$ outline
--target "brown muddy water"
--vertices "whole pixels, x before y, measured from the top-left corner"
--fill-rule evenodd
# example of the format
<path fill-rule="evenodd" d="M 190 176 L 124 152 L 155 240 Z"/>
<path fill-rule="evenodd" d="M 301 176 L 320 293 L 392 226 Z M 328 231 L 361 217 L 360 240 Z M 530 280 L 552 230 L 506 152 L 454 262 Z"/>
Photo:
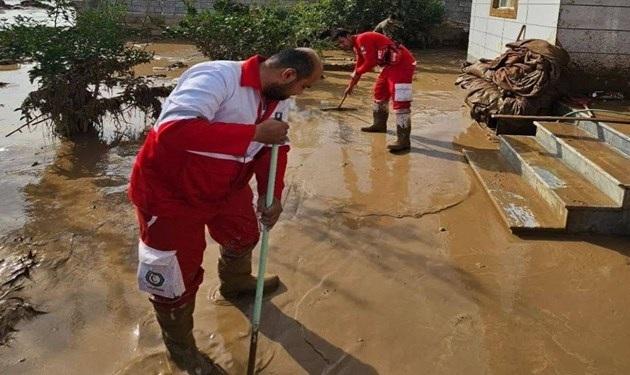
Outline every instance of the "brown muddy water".
<path fill-rule="evenodd" d="M 322 112 L 318 108 L 338 104 L 348 73 L 327 71 L 325 80 L 295 102 L 290 121 L 292 145 L 283 216 L 271 235 L 269 270 L 282 276 L 283 290 L 264 302 L 258 363 L 261 374 L 630 374 L 630 302 L 626 286 L 630 281 L 630 239 L 589 236 L 518 238 L 507 232 L 489 200 L 468 169 L 460 148 L 493 148 L 495 141 L 469 120 L 462 106 L 463 94 L 452 86 L 464 51 L 420 51 L 418 55 L 420 66 L 414 88 L 412 151 L 404 156 L 392 156 L 384 149 L 394 134 L 363 134 L 358 129 L 371 120 L 370 88 L 375 75 L 370 73 L 346 104 L 359 110 L 351 112 Z M 20 320 L 0 350 L 0 374 L 170 374 L 170 370 L 147 296 L 137 291 L 135 279 L 137 233 L 132 209 L 125 197 L 127 178 L 139 142 L 51 142 L 40 129 L 0 140 L 0 207 L 0 276 L 2 305 L 32 319 Z M 236 306 L 217 306 L 207 301 L 208 292 L 216 282 L 217 245 L 210 240 L 204 261 L 206 276 L 197 300 L 195 333 L 199 346 L 232 374 L 243 374 L 247 354 L 251 300 Z M 0 81 L 13 83 L 0 90 L 0 132 L 5 133 L 18 124 L 11 111 L 28 90 L 25 69 L 0 73 Z M 198 57 L 188 46 L 159 46 L 166 61 L 156 63 L 160 66 Z M 142 66 L 149 75 L 161 70 Z"/>

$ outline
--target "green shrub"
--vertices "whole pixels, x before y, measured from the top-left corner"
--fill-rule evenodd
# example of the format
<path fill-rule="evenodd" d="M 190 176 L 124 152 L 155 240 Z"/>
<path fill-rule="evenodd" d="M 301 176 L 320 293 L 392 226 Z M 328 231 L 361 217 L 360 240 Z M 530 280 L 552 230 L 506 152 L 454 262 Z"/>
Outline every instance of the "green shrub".
<path fill-rule="evenodd" d="M 205 55 L 217 59 L 241 59 L 250 56 L 255 53 L 266 54 L 273 52 L 278 48 L 284 48 L 294 45 L 294 40 L 291 36 L 292 27 L 288 9 L 279 7 L 259 7 L 242 5 L 226 1 L 218 1 L 215 5 L 214 9 L 201 12 L 193 12 L 189 11 L 188 15 L 173 32 L 177 37 L 192 40 Z"/>
<path fill-rule="evenodd" d="M 372 30 L 376 25 L 390 14 L 396 13 L 403 24 L 402 37 L 403 41 L 410 45 L 419 44 L 423 33 L 442 19 L 443 7 L 440 0 L 400 0 L 402 6 L 398 5 L 400 1 L 366 0 L 324 0 L 312 2 L 305 1 L 286 5 L 273 4 L 265 6 L 246 5 L 229 0 L 221 0 L 216 2 L 212 10 L 198 11 L 187 3 L 189 11 L 184 20 L 176 27 L 170 30 L 173 36 L 193 41 L 204 54 L 214 59 L 242 59 L 255 54 L 269 55 L 283 48 L 302 46 L 322 47 L 326 44 L 318 37 L 325 31 L 337 27 L 342 27 L 357 32 Z"/>
<path fill-rule="evenodd" d="M 13 24 L 0 23 L 0 59 L 15 60 L 32 60 L 34 64 L 29 73 L 31 81 L 37 82 L 37 90 L 30 93 L 19 108 L 26 122 L 41 121 L 52 123 L 54 134 L 67 137 L 77 134 L 102 130 L 103 121 L 106 116 L 112 116 L 117 119 L 124 116 L 127 109 L 134 107 L 157 116 L 162 108 L 158 98 L 168 95 L 169 87 L 152 87 L 147 79 L 133 76 L 133 66 L 151 61 L 153 55 L 145 51 L 129 47 L 126 42 L 127 32 L 124 26 L 124 9 L 114 4 L 105 3 L 97 8 L 79 12 L 66 0 L 55 0 L 47 21 L 38 22 L 26 17 L 18 17 Z"/>

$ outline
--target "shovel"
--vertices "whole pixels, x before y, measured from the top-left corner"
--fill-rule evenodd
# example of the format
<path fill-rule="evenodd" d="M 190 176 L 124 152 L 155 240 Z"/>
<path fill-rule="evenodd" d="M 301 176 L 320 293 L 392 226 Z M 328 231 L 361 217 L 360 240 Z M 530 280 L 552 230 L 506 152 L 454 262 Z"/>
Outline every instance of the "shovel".
<path fill-rule="evenodd" d="M 264 278 L 267 260 L 269 236 L 269 229 L 264 227 L 262 233 L 260 256 L 259 267 L 258 271 L 252 321 L 252 330 L 250 340 L 250 344 L 247 371 L 247 375 L 253 375 L 255 371 L 256 355 L 260 322 L 262 310 L 262 300 L 264 289 Z M 272 145 L 271 156 L 265 204 L 266 207 L 271 207 L 273 200 L 273 195 L 275 187 L 278 153 L 278 145 Z M 277 112 L 275 118 L 277 120 L 282 121 L 282 113 Z"/>
<path fill-rule="evenodd" d="M 346 107 L 347 108 L 342 108 L 342 106 L 347 96 L 345 93 L 339 105 L 335 107 L 329 107 L 321 108 L 322 111 L 352 111 L 356 110 L 356 108 L 352 108 Z"/>

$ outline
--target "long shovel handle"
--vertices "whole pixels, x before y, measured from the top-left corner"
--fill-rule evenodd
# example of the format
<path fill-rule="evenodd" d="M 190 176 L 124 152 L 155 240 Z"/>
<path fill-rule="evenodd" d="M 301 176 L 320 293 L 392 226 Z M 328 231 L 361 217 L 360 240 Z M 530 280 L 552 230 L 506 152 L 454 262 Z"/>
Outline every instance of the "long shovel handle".
<path fill-rule="evenodd" d="M 259 264 L 256 287 L 252 325 L 252 330 L 248 360 L 247 375 L 253 375 L 255 370 L 256 355 L 258 339 L 258 334 L 262 309 L 262 300 L 264 289 L 264 277 L 266 269 L 266 264 L 268 251 L 269 229 L 263 226 Z M 271 158 L 268 179 L 265 205 L 268 209 L 272 205 L 274 195 L 277 166 L 278 152 L 278 145 L 272 145 Z M 282 112 L 277 112 L 274 119 L 282 121 Z"/>
<path fill-rule="evenodd" d="M 337 108 L 337 109 L 341 109 L 342 106 L 344 102 L 347 97 L 347 93 L 345 94 L 344 95 L 340 103 Z"/>

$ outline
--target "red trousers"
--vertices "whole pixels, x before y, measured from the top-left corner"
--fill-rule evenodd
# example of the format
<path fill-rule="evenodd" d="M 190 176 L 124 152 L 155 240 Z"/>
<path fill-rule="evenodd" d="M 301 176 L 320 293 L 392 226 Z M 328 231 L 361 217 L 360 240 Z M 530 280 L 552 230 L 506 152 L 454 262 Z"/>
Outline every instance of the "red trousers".
<path fill-rule="evenodd" d="M 181 217 L 157 217 L 137 209 L 137 214 L 140 230 L 139 262 L 138 277 L 141 289 L 153 294 L 153 302 L 161 304 L 166 304 L 175 307 L 194 300 L 197 290 L 203 279 L 204 270 L 201 266 L 206 245 L 205 236 L 206 226 L 211 237 L 223 247 L 227 252 L 239 255 L 249 251 L 255 246 L 259 238 L 258 220 L 253 205 L 253 194 L 251 188 L 247 186 L 231 194 L 225 208 L 209 216 L 205 219 Z M 178 280 L 183 281 L 183 292 Z M 172 259 L 168 260 L 168 256 L 176 257 Z M 156 261 L 156 257 L 165 258 Z"/>
<path fill-rule="evenodd" d="M 394 110 L 408 109 L 411 107 L 412 93 L 412 88 L 411 86 L 415 69 L 415 65 L 407 64 L 400 64 L 391 66 L 385 66 L 377 78 L 374 87 L 374 98 L 375 102 L 388 102 L 393 96 L 393 106 Z"/>

